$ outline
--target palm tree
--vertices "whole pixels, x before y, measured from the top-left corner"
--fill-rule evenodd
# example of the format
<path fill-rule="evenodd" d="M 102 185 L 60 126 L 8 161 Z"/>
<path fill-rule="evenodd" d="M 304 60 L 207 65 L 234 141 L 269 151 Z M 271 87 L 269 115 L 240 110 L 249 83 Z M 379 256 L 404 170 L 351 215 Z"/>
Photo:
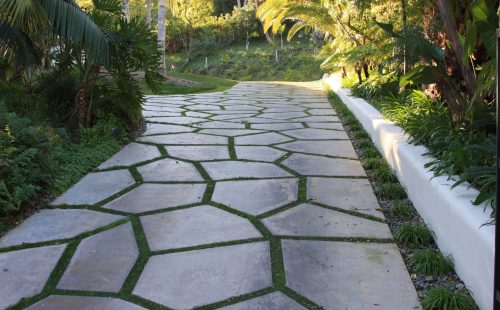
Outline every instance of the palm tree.
<path fill-rule="evenodd" d="M 158 0 L 158 33 L 157 44 L 161 55 L 160 60 L 160 64 L 161 70 L 163 75 L 166 76 L 165 50 L 166 30 L 166 23 L 165 25 L 166 17 L 166 0 Z"/>
<path fill-rule="evenodd" d="M 151 29 L 152 10 L 152 0 L 146 0 L 147 8 L 146 22 L 148 29 Z"/>

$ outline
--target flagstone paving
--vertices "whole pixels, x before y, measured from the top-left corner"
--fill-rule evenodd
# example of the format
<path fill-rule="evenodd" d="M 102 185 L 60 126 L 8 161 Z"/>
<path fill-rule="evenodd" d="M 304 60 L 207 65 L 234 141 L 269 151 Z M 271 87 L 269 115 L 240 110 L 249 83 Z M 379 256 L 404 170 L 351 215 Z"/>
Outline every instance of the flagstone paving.
<path fill-rule="evenodd" d="M 35 309 L 189 309 L 197 307 L 234 309 L 420 309 L 416 292 L 356 153 L 319 83 L 244 82 L 222 93 L 164 96 L 148 96 L 144 106 L 144 116 L 147 122 L 145 134 L 116 154 L 50 204 L 53 209 L 38 212 L 0 240 L 0 308 L 12 307 Z"/>

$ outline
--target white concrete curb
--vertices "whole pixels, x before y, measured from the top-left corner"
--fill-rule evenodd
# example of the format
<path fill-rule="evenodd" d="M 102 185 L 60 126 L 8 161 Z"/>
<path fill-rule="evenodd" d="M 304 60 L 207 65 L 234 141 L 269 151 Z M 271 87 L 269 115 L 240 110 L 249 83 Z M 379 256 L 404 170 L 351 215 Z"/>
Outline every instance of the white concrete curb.
<path fill-rule="evenodd" d="M 479 192 L 465 184 L 460 185 L 452 189 L 453 181 L 444 176 L 436 177 L 424 165 L 432 160 L 424 156 L 426 148 L 422 146 L 416 146 L 408 143 L 408 138 L 400 127 L 385 119 L 376 109 L 363 99 L 350 97 L 350 90 L 340 88 L 340 81 L 338 77 L 333 76 L 324 80 L 337 94 L 356 117 L 371 137 L 375 145 L 397 175 L 399 181 L 406 188 L 408 195 L 415 207 L 430 229 L 434 232 L 436 241 L 443 254 L 452 256 L 457 273 L 471 291 L 475 300 L 481 309 L 492 309 L 493 303 L 494 248 L 494 229 L 493 225 L 481 226 L 490 220 L 489 215 L 492 210 L 488 208 L 484 211 L 484 206 L 475 206 L 471 203 Z"/>

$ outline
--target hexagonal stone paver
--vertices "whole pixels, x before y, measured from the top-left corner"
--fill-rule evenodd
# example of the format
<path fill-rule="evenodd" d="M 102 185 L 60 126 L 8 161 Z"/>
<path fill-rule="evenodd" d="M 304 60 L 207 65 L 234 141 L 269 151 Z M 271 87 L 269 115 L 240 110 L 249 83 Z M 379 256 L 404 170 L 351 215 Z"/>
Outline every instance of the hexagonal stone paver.
<path fill-rule="evenodd" d="M 311 128 L 306 128 L 302 129 L 299 129 L 283 131 L 282 133 L 293 137 L 298 139 L 317 140 L 343 139 L 348 139 L 347 135 L 344 131 L 334 130 L 321 129 Z"/>
<path fill-rule="evenodd" d="M 387 224 L 374 221 L 338 212 L 324 208 L 308 204 L 302 204 L 302 205 L 289 209 L 265 219 L 262 222 L 269 228 L 273 235 L 288 236 L 334 237 L 351 237 L 392 239 L 392 235 Z"/>
<path fill-rule="evenodd" d="M 359 161 L 346 159 L 332 158 L 328 158 L 319 156 L 300 154 L 293 154 L 281 163 L 303 175 L 320 176 L 366 176 L 364 170 Z"/>
<path fill-rule="evenodd" d="M 380 207 L 376 197 L 373 192 L 370 182 L 365 179 L 352 179 L 330 178 L 308 178 L 307 185 L 308 191 L 307 198 L 327 205 L 361 213 L 372 215 L 377 217 L 384 218 L 383 213 L 379 211 Z"/>
<path fill-rule="evenodd" d="M 276 147 L 290 151 L 312 154 L 319 155 L 325 155 L 329 156 L 340 157 L 357 158 L 357 155 L 350 141 L 295 141 L 278 145 Z"/>
<path fill-rule="evenodd" d="M 71 205 L 91 205 L 110 197 L 136 183 L 128 170 L 112 170 L 114 171 L 97 172 L 88 174 L 84 177 L 76 184 L 51 203 L 51 205 L 60 205 L 64 204 Z"/>
<path fill-rule="evenodd" d="M 232 297 L 250 293 L 272 286 L 272 280 L 270 250 L 268 242 L 256 242 L 236 245 L 154 256 L 150 258 L 133 292 L 135 295 L 175 309 L 188 309 L 228 299 Z"/>
<path fill-rule="evenodd" d="M 230 159 L 229 151 L 227 146 L 167 146 L 166 149 L 170 156 L 196 161 Z"/>
<path fill-rule="evenodd" d="M 25 309 L 34 310 L 65 310 L 69 309 L 76 310 L 93 310 L 97 309 L 102 310 L 137 310 L 146 309 L 139 306 L 123 300 L 115 298 L 108 297 L 82 296 L 52 295 L 40 301 Z"/>
<path fill-rule="evenodd" d="M 30 217 L 17 227 L 0 239 L 0 247 L 4 247 L 23 244 L 24 243 L 34 243 L 62 239 L 72 238 L 84 232 L 91 231 L 115 222 L 123 218 L 122 216 L 87 210 L 85 209 L 44 209 Z"/>
<path fill-rule="evenodd" d="M 327 309 L 370 309 L 374 308 L 383 309 L 421 309 L 416 292 L 396 245 L 392 244 L 362 243 L 356 243 L 321 241 L 289 240 L 282 241 L 284 263 L 287 282 L 287 286 L 300 294 Z"/>
<path fill-rule="evenodd" d="M 277 179 L 273 180 L 255 180 L 233 181 L 220 182 L 216 183 L 213 195 L 212 200 L 219 203 L 224 204 L 234 209 L 254 215 L 262 214 L 290 203 L 297 200 L 298 192 L 298 179 Z"/>
<path fill-rule="evenodd" d="M 60 257 L 65 249 L 66 245 L 57 245 L 13 251 L 0 254 L 0 308 L 4 309 L 19 302 L 22 298 L 34 296 L 42 291 L 52 271 L 55 267 Z"/>
<path fill-rule="evenodd" d="M 196 246 L 206 244 L 263 237 L 258 231 L 248 220 L 211 206 L 200 206 L 195 207 L 140 217 L 151 250 L 154 251 L 172 249 Z"/>
<path fill-rule="evenodd" d="M 84 239 L 79 245 L 57 287 L 59 289 L 74 290 L 116 292 L 120 290 L 135 262 L 139 254 L 131 224 L 128 222 L 119 226 Z"/>
<path fill-rule="evenodd" d="M 206 184 L 146 184 L 141 185 L 122 196 L 101 207 L 120 211 L 134 213 L 139 213 L 176 207 L 184 205 L 192 204 L 201 202 L 206 188 Z"/>
<path fill-rule="evenodd" d="M 286 154 L 286 152 L 275 149 L 271 147 L 263 146 L 236 146 L 235 148 L 236 154 L 238 159 L 262 161 L 272 162 L 276 160 Z"/>
<path fill-rule="evenodd" d="M 144 135 L 161 134 L 177 133 L 190 132 L 194 131 L 194 129 L 186 126 L 174 125 L 165 124 L 151 123 L 147 123 L 146 126 L 146 130 L 144 134 Z"/>
<path fill-rule="evenodd" d="M 225 137 L 209 135 L 194 133 L 180 133 L 176 134 L 160 135 L 148 136 L 142 137 L 138 139 L 140 141 L 161 144 L 197 145 L 202 144 L 210 145 L 210 144 L 214 145 L 227 144 L 228 142 L 227 138 Z"/>
<path fill-rule="evenodd" d="M 234 161 L 222 161 L 218 162 L 206 162 L 202 163 L 203 168 L 204 168 L 213 180 L 218 180 L 242 178 L 261 178 L 284 177 L 292 176 L 291 174 L 273 164 L 269 163 L 248 162 Z"/>
<path fill-rule="evenodd" d="M 144 181 L 160 182 L 163 181 L 175 181 L 179 182 L 192 181 L 204 181 L 203 177 L 202 177 L 193 164 L 174 159 L 168 158 L 156 161 L 137 168 L 138 172 L 142 175 Z"/>
<path fill-rule="evenodd" d="M 270 294 L 269 294 L 255 298 L 232 305 L 221 308 L 219 309 L 228 310 L 260 310 L 264 309 L 269 310 L 303 310 L 307 309 L 296 302 L 292 299 L 280 292 L 275 292 Z"/>
<path fill-rule="evenodd" d="M 292 140 L 292 139 L 277 133 L 273 132 L 269 133 L 264 133 L 241 137 L 235 137 L 235 145 L 269 145 L 278 143 L 285 142 Z"/>
<path fill-rule="evenodd" d="M 156 146 L 147 145 L 135 143 L 130 143 L 117 153 L 98 167 L 99 169 L 103 169 L 112 167 L 117 166 L 129 166 L 141 162 L 153 159 L 157 157 L 161 156 L 161 154 Z"/>

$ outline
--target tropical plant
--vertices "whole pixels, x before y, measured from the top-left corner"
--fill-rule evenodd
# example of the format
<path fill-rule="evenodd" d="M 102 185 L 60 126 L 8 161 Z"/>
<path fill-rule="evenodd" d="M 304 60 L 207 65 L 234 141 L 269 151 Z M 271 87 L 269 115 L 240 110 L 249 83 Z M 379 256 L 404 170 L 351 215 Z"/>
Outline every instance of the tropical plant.
<path fill-rule="evenodd" d="M 447 273 L 453 270 L 453 264 L 451 258 L 445 257 L 439 252 L 433 251 L 426 249 L 415 251 L 410 257 L 409 263 L 414 267 L 416 271 L 424 274 L 427 276 L 439 276 Z"/>
<path fill-rule="evenodd" d="M 456 292 L 448 288 L 442 287 L 435 287 L 430 289 L 426 294 L 422 302 L 423 308 L 426 310 L 473 310 L 478 309 L 474 301 L 471 296 L 464 293 Z"/>
<path fill-rule="evenodd" d="M 420 246 L 427 246 L 432 242 L 433 238 L 432 232 L 423 224 L 406 223 L 399 226 L 396 231 L 395 236 L 396 240 L 397 240 L 403 244 L 407 245 Z"/>

